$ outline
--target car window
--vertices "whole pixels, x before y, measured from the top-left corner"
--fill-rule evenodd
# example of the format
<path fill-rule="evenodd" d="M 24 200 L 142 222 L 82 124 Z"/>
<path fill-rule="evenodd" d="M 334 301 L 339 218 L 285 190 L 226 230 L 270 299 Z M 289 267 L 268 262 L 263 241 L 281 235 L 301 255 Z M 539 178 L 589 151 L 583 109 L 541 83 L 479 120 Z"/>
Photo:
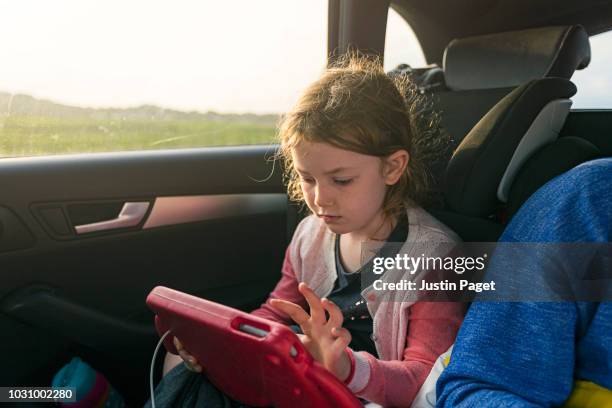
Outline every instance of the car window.
<path fill-rule="evenodd" d="M 386 71 L 391 70 L 400 64 L 407 64 L 413 67 L 421 67 L 426 65 L 425 58 L 419 42 L 413 31 L 406 21 L 394 10 L 390 8 L 388 14 L 387 27 L 385 40 L 384 63 L 384 67 Z"/>
<path fill-rule="evenodd" d="M 575 72 L 571 80 L 575 83 L 578 89 L 577 93 L 573 98 L 573 109 L 612 109 L 612 71 L 610 68 L 612 65 L 612 30 L 601 34 L 590 37 L 591 51 L 591 62 L 586 68 Z"/>
<path fill-rule="evenodd" d="M 268 143 L 274 140 L 278 115 L 294 103 L 300 90 L 324 68 L 326 60 L 327 2 L 302 0 L 288 2 L 269 0 L 220 2 L 209 0 L 150 1 L 140 0 L 123 1 L 61 0 L 50 2 L 25 0 L 0 6 L 4 21 L 0 26 L 0 36 L 6 40 L 0 50 L 0 157 L 64 153 Z"/>

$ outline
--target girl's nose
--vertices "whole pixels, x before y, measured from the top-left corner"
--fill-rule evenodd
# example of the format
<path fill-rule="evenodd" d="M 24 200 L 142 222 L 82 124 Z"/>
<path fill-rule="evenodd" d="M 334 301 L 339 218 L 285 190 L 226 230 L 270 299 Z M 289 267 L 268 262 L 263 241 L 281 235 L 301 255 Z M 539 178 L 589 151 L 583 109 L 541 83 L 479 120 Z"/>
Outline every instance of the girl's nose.
<path fill-rule="evenodd" d="M 315 197 L 315 204 L 319 207 L 327 207 L 333 204 L 333 198 L 331 193 L 327 187 L 321 186 L 321 183 L 319 183 L 316 188 Z"/>

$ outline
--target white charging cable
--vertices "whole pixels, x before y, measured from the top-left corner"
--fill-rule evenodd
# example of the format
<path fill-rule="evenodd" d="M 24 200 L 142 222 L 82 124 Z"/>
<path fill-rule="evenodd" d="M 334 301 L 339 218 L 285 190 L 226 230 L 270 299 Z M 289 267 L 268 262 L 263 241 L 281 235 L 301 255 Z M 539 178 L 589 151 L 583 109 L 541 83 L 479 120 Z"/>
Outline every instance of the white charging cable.
<path fill-rule="evenodd" d="M 152 359 L 150 369 L 150 386 L 151 406 L 152 408 L 156 408 L 155 400 L 154 395 L 154 388 L 153 384 L 154 370 L 156 359 L 157 354 L 165 338 L 170 334 L 170 330 L 168 330 L 161 338 L 158 343 L 155 349 Z"/>

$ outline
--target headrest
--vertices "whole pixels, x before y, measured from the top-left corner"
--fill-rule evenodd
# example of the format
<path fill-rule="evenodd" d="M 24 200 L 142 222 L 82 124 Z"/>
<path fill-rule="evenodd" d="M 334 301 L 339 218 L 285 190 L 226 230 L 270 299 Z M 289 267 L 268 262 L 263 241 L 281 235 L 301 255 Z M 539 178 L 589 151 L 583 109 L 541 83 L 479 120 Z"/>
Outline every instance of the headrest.
<path fill-rule="evenodd" d="M 498 193 L 502 179 L 507 183 L 506 191 L 512 184 L 513 178 L 533 150 L 550 141 L 552 137 L 540 138 L 541 133 L 552 132 L 555 136 L 569 111 L 568 99 L 576 93 L 576 87 L 569 80 L 558 78 L 546 78 L 529 82 L 515 89 L 499 101 L 474 127 L 462 141 L 453 154 L 446 169 L 445 190 L 446 203 L 449 209 L 462 214 L 474 216 L 488 216 L 494 213 L 499 202 Z M 535 140 L 523 141 L 526 135 L 536 136 Z M 517 163 L 513 171 L 508 171 L 511 162 Z M 520 144 L 519 154 L 515 153 Z"/>
<path fill-rule="evenodd" d="M 548 77 L 560 77 L 569 79 L 576 69 L 586 68 L 590 61 L 590 48 L 588 34 L 581 25 L 559 26 L 537 28 L 457 39 L 453 40 L 446 48 L 443 63 L 447 88 L 452 90 L 485 89 L 519 86 L 531 80 Z"/>

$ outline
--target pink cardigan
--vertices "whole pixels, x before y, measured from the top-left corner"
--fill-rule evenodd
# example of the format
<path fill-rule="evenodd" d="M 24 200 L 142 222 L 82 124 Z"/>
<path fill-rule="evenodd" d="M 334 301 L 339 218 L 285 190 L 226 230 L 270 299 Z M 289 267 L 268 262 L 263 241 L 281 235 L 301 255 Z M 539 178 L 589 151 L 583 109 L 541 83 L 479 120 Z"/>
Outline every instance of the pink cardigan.
<path fill-rule="evenodd" d="M 369 287 L 362 291 L 373 320 L 373 338 L 380 360 L 366 352 L 354 352 L 354 375 L 348 386 L 357 396 L 384 406 L 410 406 L 429 373 L 436 359 L 452 345 L 463 318 L 466 306 L 461 303 L 439 302 L 410 302 L 402 299 L 403 292 L 382 294 Z M 297 289 L 299 282 L 305 281 L 319 297 L 324 297 L 330 294 L 337 276 L 334 253 L 334 235 L 319 218 L 311 215 L 300 222 L 286 252 L 282 270 L 282 276 L 266 303 L 252 313 L 261 317 L 284 323 L 292 323 L 290 318 L 270 306 L 269 299 L 280 298 L 299 304 L 307 310 L 307 303 Z M 409 235 L 400 252 L 413 256 L 420 256 L 425 244 L 431 248 L 429 256 L 436 252 L 436 244 L 458 242 L 459 238 L 445 226 L 419 207 L 411 206 L 407 211 L 409 226 Z M 384 275 L 387 280 L 395 281 L 404 277 L 406 271 L 388 270 Z M 415 250 L 415 242 L 420 243 Z"/>

